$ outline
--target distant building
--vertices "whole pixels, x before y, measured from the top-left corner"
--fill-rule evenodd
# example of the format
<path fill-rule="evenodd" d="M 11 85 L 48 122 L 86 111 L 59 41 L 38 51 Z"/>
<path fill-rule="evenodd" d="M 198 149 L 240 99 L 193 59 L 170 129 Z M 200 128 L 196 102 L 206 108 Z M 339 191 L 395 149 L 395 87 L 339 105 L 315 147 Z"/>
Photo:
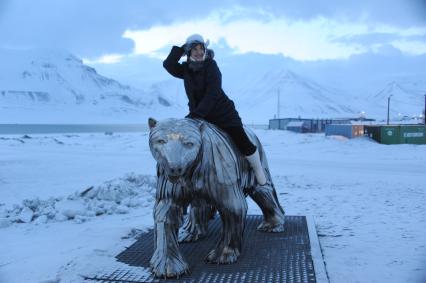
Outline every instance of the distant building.
<path fill-rule="evenodd" d="M 299 133 L 304 133 L 309 132 L 309 128 L 306 122 L 307 121 L 289 121 L 291 122 L 287 123 L 286 128 L 287 130 Z"/>
<path fill-rule="evenodd" d="M 374 119 L 362 118 L 347 118 L 325 119 L 318 119 L 296 118 L 283 118 L 279 119 L 269 119 L 269 129 L 289 130 L 301 133 L 321 133 L 325 131 L 325 126 L 329 124 L 349 124 L 359 122 L 358 123 L 375 121 Z M 301 124 L 294 124 L 296 123 L 288 124 L 292 122 L 304 122 Z"/>

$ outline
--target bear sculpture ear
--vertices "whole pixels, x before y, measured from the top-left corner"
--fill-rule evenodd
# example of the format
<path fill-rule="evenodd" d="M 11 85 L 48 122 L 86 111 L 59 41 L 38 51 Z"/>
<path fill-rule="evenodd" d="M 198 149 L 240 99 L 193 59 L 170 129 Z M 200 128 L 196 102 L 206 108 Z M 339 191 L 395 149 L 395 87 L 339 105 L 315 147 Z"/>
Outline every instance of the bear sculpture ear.
<path fill-rule="evenodd" d="M 153 118 L 149 118 L 148 121 L 148 123 L 150 130 L 153 128 L 157 125 L 157 120 L 156 120 Z"/>

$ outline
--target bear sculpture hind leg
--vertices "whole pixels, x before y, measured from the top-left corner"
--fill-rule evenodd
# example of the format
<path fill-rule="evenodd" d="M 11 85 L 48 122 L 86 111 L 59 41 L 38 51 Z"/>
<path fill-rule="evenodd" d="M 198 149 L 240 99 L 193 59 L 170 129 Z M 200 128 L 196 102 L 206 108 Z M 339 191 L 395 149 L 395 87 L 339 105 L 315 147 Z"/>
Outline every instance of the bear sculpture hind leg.
<path fill-rule="evenodd" d="M 182 227 L 180 228 L 179 233 L 179 242 L 194 242 L 205 237 L 208 231 L 208 224 L 209 220 L 213 218 L 216 211 L 213 207 L 209 205 L 204 201 L 199 200 L 199 201 L 191 203 L 191 205 L 189 208 L 189 212 Z"/>
<path fill-rule="evenodd" d="M 217 208 L 219 212 L 222 222 L 222 228 L 221 237 L 214 249 L 211 250 L 206 257 L 206 262 L 221 264 L 228 264 L 236 262 L 241 252 L 244 227 L 247 210 L 247 204 L 243 193 L 237 190 L 228 189 L 224 192 L 235 192 L 233 199 L 227 194 L 222 195 L 223 199 L 228 200 L 224 202 L 222 207 Z"/>
<path fill-rule="evenodd" d="M 266 184 L 262 186 L 258 186 L 249 190 L 248 191 L 249 196 L 258 204 L 262 211 L 264 218 L 262 222 L 257 228 L 258 230 L 266 232 L 284 232 L 285 217 L 285 213 L 278 201 L 275 189 L 271 181 Z"/>

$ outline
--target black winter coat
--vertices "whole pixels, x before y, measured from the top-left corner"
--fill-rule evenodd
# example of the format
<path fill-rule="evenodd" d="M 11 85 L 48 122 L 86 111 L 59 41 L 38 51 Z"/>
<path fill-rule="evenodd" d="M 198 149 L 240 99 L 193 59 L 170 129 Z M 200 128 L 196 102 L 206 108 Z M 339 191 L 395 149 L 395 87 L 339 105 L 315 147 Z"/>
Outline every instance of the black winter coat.
<path fill-rule="evenodd" d="M 229 127 L 242 126 L 241 120 L 232 100 L 227 97 L 222 88 L 221 81 L 221 73 L 215 61 L 211 58 L 206 58 L 201 69 L 196 71 L 189 68 L 188 62 L 178 63 L 184 52 L 182 47 L 173 46 L 172 50 L 163 63 L 164 68 L 173 76 L 184 80 L 184 85 L 187 96 L 189 100 L 189 106 L 190 116 L 200 117 L 206 120 L 223 128 Z"/>

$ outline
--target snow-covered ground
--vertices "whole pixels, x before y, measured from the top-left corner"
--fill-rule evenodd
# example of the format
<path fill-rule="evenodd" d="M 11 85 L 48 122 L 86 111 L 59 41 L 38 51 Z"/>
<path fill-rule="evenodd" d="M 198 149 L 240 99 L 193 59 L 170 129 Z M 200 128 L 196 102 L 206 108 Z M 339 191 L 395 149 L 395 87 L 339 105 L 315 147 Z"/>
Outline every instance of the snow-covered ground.
<path fill-rule="evenodd" d="M 152 212 L 155 188 L 155 163 L 148 148 L 148 133 L 114 134 L 66 134 L 18 136 L 0 136 L 0 282 L 81 282 L 79 275 L 119 266 L 113 257 L 134 241 L 136 235 L 153 226 Z M 426 145 L 382 145 L 365 138 L 349 140 L 337 137 L 326 137 L 321 134 L 299 134 L 283 131 L 255 130 L 265 147 L 280 200 L 288 215 L 314 215 L 330 282 L 422 282 L 426 277 L 426 187 Z M 256 214 L 261 212 L 250 200 L 249 213 Z"/>

